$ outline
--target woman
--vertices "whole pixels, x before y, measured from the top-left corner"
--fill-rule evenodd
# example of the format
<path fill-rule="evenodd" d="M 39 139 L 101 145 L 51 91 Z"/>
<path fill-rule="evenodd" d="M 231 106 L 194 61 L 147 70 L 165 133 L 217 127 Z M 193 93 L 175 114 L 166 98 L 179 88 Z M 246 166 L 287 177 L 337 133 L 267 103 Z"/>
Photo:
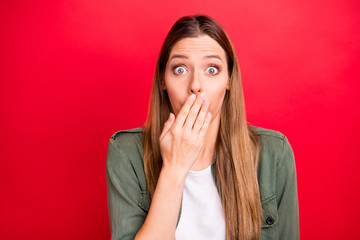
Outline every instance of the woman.
<path fill-rule="evenodd" d="M 107 179 L 109 211 L 112 239 L 228 239 L 299 239 L 298 207 L 295 163 L 292 149 L 286 137 L 279 132 L 249 125 L 246 120 L 244 99 L 238 62 L 231 41 L 223 29 L 216 21 L 205 15 L 197 15 L 179 19 L 170 30 L 162 46 L 156 66 L 147 121 L 144 127 L 117 132 L 110 138 L 107 156 Z"/>

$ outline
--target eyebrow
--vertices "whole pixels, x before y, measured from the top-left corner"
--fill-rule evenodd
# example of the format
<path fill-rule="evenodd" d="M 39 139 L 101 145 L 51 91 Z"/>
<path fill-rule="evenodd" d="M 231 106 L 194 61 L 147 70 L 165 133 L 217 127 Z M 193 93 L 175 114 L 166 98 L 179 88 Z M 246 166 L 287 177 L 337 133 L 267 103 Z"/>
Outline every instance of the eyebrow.
<path fill-rule="evenodd" d="M 177 58 L 188 59 L 188 57 L 184 55 L 180 55 L 176 54 L 174 55 L 170 58 L 169 63 L 172 59 Z M 217 55 L 208 55 L 206 56 L 202 59 L 216 58 L 220 60 L 222 63 L 222 59 Z"/>

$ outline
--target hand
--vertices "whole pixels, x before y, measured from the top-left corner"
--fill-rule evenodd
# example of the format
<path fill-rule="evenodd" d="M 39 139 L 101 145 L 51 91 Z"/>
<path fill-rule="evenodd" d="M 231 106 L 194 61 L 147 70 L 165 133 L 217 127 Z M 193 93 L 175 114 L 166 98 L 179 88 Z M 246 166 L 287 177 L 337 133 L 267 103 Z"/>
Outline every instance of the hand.
<path fill-rule="evenodd" d="M 206 99 L 204 102 L 204 95 L 200 94 L 197 98 L 193 93 L 186 101 L 176 118 L 173 113 L 170 113 L 169 119 L 165 123 L 159 139 L 160 143 L 160 150 L 163 161 L 163 168 L 171 169 L 184 174 L 187 174 L 195 162 L 202 151 L 206 134 L 211 118 L 211 113 L 208 111 L 209 103 Z"/>

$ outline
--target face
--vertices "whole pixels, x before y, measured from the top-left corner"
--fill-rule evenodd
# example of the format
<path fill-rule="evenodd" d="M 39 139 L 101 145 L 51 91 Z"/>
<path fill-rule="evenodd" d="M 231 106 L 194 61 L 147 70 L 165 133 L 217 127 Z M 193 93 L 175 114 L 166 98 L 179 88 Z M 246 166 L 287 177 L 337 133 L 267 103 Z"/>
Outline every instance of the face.
<path fill-rule="evenodd" d="M 189 95 L 193 93 L 197 95 L 204 92 L 204 98 L 210 102 L 209 109 L 212 115 L 212 122 L 216 119 L 220 120 L 220 114 L 222 105 L 226 91 L 229 87 L 229 81 L 226 58 L 226 54 L 222 47 L 213 39 L 207 35 L 201 35 L 200 37 L 188 38 L 182 39 L 174 45 L 170 53 L 165 72 L 165 81 L 163 87 L 167 92 L 176 117 Z"/>

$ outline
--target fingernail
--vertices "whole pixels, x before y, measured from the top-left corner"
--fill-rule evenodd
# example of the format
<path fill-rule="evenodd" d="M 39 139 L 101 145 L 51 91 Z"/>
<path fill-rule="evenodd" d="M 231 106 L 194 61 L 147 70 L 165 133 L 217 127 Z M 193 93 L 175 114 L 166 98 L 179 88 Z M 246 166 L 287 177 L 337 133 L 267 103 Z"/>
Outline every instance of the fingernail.
<path fill-rule="evenodd" d="M 196 96 L 195 94 L 191 94 L 190 96 L 193 100 L 194 98 L 195 100 Z"/>
<path fill-rule="evenodd" d="M 174 117 L 174 116 L 171 112 L 169 115 L 169 120 L 172 121 Z"/>
<path fill-rule="evenodd" d="M 198 101 L 200 101 L 204 99 L 204 93 L 202 93 L 197 96 Z"/>

